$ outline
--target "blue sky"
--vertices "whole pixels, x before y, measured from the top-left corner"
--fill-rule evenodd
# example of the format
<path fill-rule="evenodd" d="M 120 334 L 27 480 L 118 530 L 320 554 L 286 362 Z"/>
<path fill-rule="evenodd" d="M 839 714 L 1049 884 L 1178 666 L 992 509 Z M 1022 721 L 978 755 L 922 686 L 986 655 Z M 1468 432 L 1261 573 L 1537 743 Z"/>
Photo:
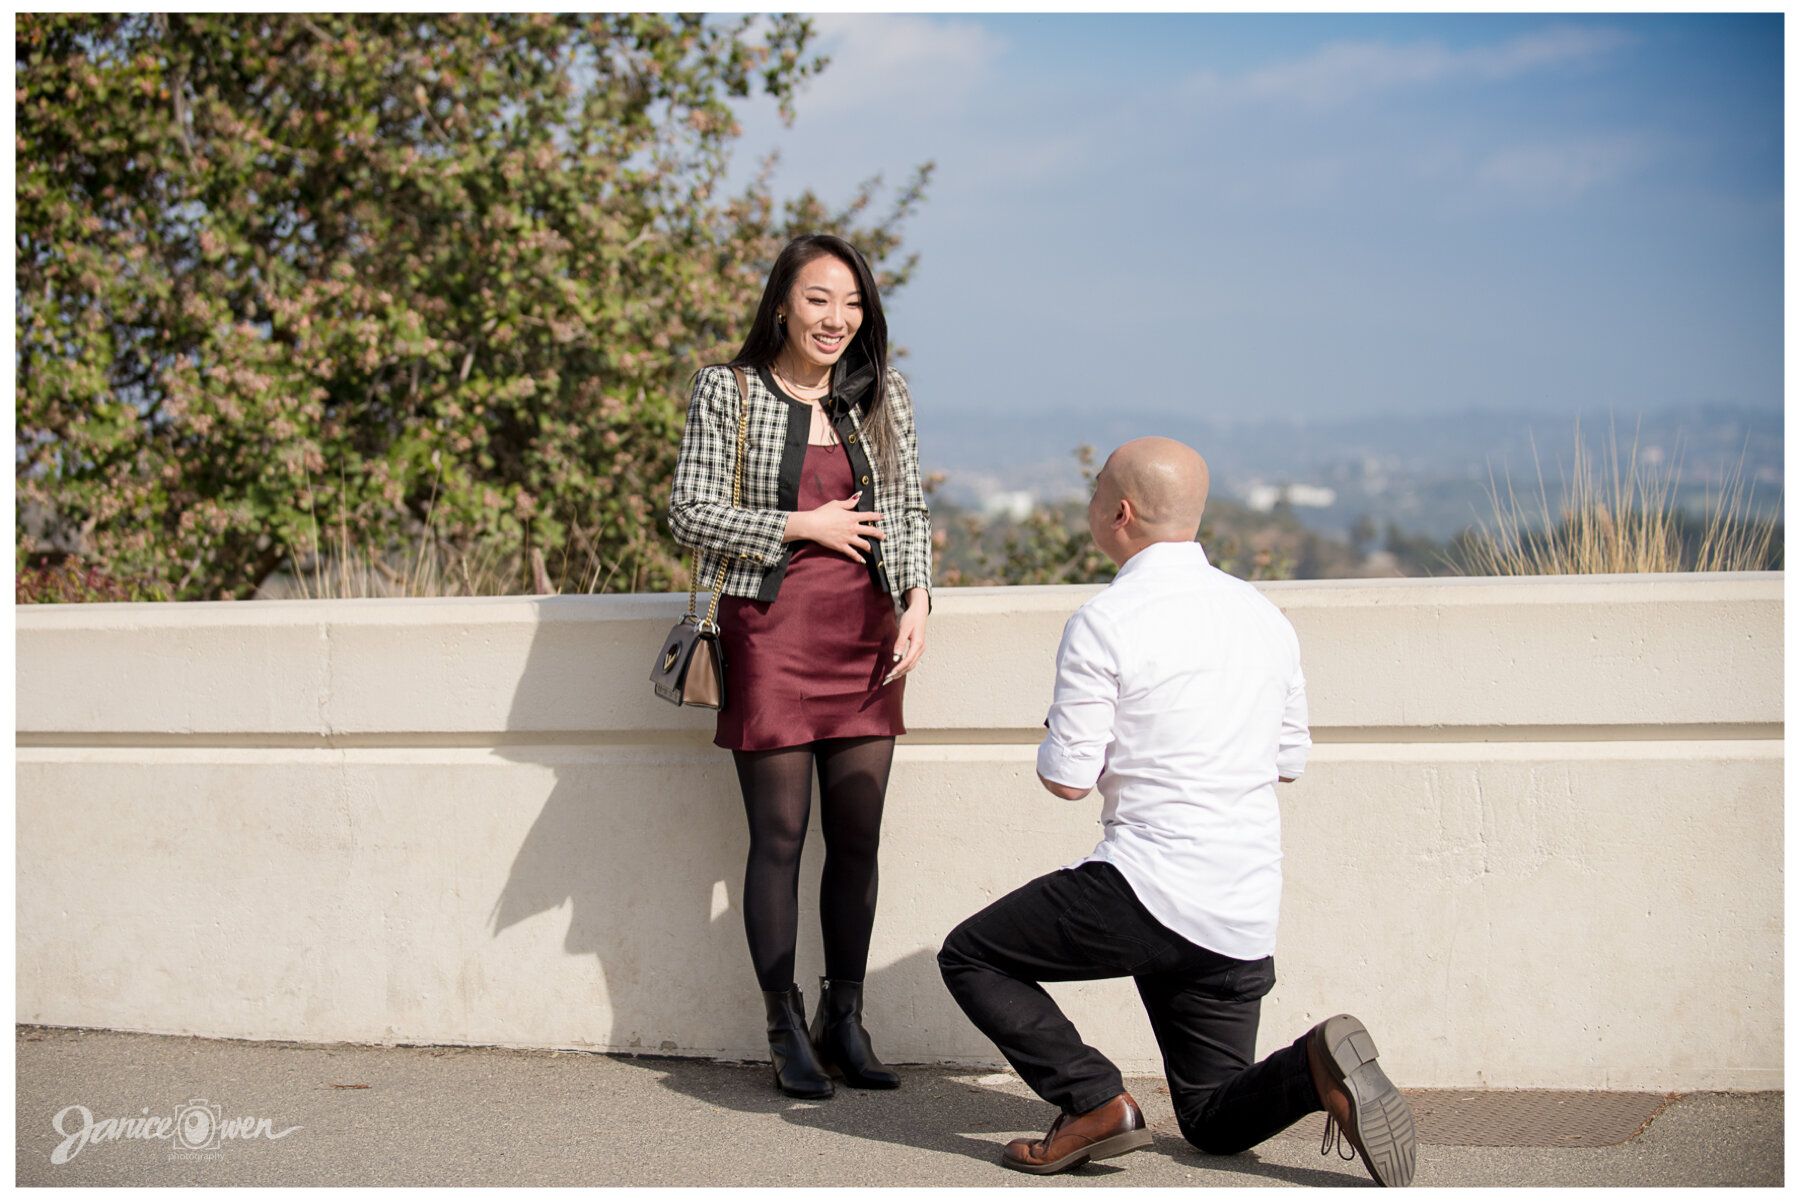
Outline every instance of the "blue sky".
<path fill-rule="evenodd" d="M 741 180 L 767 150 L 778 149 L 777 196 L 810 186 L 835 203 L 876 172 L 896 184 L 927 158 L 939 165 L 927 202 L 906 228 L 907 246 L 923 255 L 915 281 L 892 299 L 889 321 L 920 404 L 979 405 L 1008 413 L 1103 404 L 1254 419 L 1484 411 L 1630 412 L 1708 401 L 1777 408 L 1783 400 L 1783 27 L 1780 15 L 1702 17 L 1562 14 L 1461 16 L 843 14 L 815 18 L 831 67 L 800 96 L 796 123 L 784 130 L 765 101 L 747 105 L 734 171 Z"/>

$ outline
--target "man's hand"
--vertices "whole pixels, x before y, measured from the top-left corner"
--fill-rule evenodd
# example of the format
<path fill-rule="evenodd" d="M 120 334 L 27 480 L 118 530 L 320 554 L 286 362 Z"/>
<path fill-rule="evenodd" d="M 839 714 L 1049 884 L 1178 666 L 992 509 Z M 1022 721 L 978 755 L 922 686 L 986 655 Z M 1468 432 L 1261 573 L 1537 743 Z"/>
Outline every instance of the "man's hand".
<path fill-rule="evenodd" d="M 1045 789 L 1062 799 L 1073 801 L 1081 799 L 1092 791 L 1091 787 L 1078 788 L 1054 782 L 1045 778 L 1039 773 L 1038 778 Z"/>

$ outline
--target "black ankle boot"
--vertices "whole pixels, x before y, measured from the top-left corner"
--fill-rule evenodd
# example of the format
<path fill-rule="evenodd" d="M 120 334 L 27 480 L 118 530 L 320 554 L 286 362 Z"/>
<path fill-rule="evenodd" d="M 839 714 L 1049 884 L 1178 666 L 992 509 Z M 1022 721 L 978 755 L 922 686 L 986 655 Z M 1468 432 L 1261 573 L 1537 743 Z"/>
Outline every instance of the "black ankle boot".
<path fill-rule="evenodd" d="M 834 1094 L 834 1085 L 817 1058 L 807 1033 L 801 993 L 796 985 L 784 991 L 763 991 L 775 1086 L 787 1095 L 809 1099 L 827 1098 Z"/>
<path fill-rule="evenodd" d="M 811 1039 L 819 1058 L 834 1075 L 841 1073 L 844 1084 L 853 1088 L 888 1089 L 900 1086 L 900 1077 L 877 1058 L 862 1022 L 862 983 L 821 978 L 822 995 L 811 1028 Z"/>

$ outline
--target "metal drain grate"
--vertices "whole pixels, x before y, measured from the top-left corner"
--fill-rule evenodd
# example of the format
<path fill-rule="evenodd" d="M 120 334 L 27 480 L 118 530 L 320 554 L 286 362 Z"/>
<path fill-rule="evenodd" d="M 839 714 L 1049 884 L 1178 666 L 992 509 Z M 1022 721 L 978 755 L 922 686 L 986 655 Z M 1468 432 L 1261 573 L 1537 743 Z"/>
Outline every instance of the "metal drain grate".
<path fill-rule="evenodd" d="M 1657 1093 L 1538 1090 L 1433 1090 L 1405 1091 L 1414 1116 L 1418 1142 L 1435 1145 L 1513 1147 L 1599 1147 L 1621 1144 L 1638 1135 L 1671 1098 Z M 1320 1139 L 1324 1131 L 1325 1114 L 1316 1112 L 1283 1132 L 1282 1137 Z"/>

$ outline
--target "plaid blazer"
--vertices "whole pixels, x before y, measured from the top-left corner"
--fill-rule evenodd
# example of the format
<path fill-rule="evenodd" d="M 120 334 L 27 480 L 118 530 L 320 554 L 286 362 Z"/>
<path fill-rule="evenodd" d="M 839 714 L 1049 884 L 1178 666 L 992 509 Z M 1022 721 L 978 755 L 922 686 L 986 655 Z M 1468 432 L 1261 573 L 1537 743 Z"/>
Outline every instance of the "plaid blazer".
<path fill-rule="evenodd" d="M 811 421 L 810 407 L 778 395 L 765 371 L 746 369 L 749 411 L 742 505 L 731 505 L 739 421 L 739 393 L 730 368 L 710 365 L 695 376 L 670 497 L 669 524 L 676 541 L 697 551 L 696 577 L 701 590 L 710 589 L 719 576 L 721 555 L 728 557 L 722 593 L 766 602 L 775 600 L 794 544 L 782 542 L 787 514 L 795 509 Z M 898 438 L 898 478 L 886 478 L 863 448 L 861 405 L 845 398 L 872 383 L 873 371 L 854 372 L 840 362 L 827 405 L 863 492 L 858 509 L 882 512 L 885 537 L 867 557 L 873 582 L 903 610 L 905 593 L 912 587 L 931 588 L 930 516 L 921 488 L 915 426 L 909 392 L 899 372 L 887 371 L 887 409 Z"/>

